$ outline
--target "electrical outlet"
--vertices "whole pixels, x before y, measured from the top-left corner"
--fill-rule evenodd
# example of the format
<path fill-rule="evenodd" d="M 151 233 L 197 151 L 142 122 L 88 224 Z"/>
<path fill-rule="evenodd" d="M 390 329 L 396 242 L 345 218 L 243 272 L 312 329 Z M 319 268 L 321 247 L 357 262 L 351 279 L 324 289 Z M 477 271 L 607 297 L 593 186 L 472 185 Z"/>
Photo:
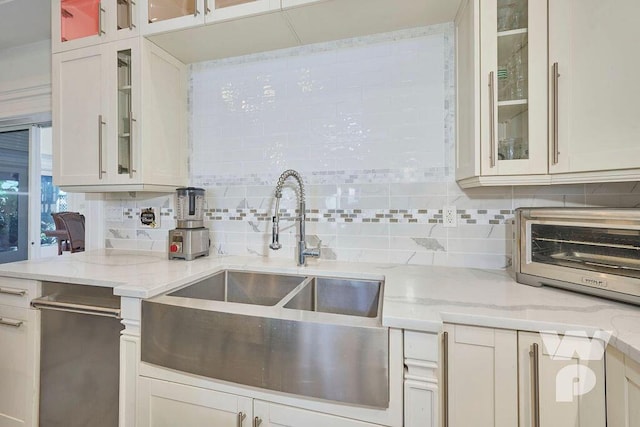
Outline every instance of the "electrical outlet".
<path fill-rule="evenodd" d="M 457 214 L 456 207 L 454 206 L 444 206 L 443 211 L 443 223 L 444 227 L 457 227 Z"/>

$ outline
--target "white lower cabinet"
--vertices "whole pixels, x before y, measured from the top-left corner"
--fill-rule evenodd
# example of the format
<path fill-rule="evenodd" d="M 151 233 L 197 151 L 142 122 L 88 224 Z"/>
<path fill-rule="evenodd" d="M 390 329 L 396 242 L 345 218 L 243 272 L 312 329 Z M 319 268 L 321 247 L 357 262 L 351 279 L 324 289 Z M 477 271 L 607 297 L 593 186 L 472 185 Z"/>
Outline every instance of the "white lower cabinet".
<path fill-rule="evenodd" d="M 520 395 L 520 427 L 545 427 L 564 426 L 587 427 L 601 427 L 606 425 L 604 358 L 604 351 L 600 352 L 593 348 L 586 338 L 546 335 L 545 340 L 540 333 L 518 332 L 518 352 Z M 599 342 L 593 346 L 602 346 Z"/>
<path fill-rule="evenodd" d="M 373 424 L 364 422 L 336 416 L 288 406 L 258 400 L 254 400 L 253 409 L 254 413 L 253 424 L 248 424 L 254 427 L 357 427 L 376 426 Z"/>
<path fill-rule="evenodd" d="M 243 427 L 250 426 L 253 415 L 252 408 L 252 399 L 225 393 L 159 380 L 147 378 L 140 378 L 137 414 L 138 419 L 137 426 L 160 427 L 174 427 L 178 426 L 201 427 Z"/>
<path fill-rule="evenodd" d="M 446 374 L 443 384 L 443 425 L 450 427 L 483 426 L 555 427 L 560 426 L 587 427 L 601 427 L 606 425 L 604 383 L 604 359 L 598 356 L 597 346 L 601 343 L 593 343 L 587 338 L 570 336 L 545 335 L 545 339 L 538 333 L 457 325 L 445 325 L 443 345 L 443 370 Z"/>
<path fill-rule="evenodd" d="M 626 356 L 615 348 L 609 347 L 606 354 L 606 384 L 607 406 L 607 425 L 613 427 L 629 427 L 640 426 L 640 364 Z"/>
<path fill-rule="evenodd" d="M 373 424 L 309 410 L 269 402 L 242 396 L 156 379 L 141 377 L 139 383 L 137 427 L 174 427 L 178 426 L 199 427 L 300 427 L 359 427 L 376 426 Z"/>
<path fill-rule="evenodd" d="M 504 427 L 518 425 L 518 396 L 517 335 L 517 331 L 484 328 L 461 325 L 445 325 L 445 336 L 446 342 L 444 355 L 447 356 L 447 368 L 448 374 L 447 385 L 449 392 L 444 403 L 449 426 Z"/>
<path fill-rule="evenodd" d="M 29 308 L 30 300 L 38 295 L 39 290 L 37 282 L 29 280 L 12 279 L 0 277 L 0 427 L 34 427 L 38 425 L 40 328 L 40 311 Z"/>

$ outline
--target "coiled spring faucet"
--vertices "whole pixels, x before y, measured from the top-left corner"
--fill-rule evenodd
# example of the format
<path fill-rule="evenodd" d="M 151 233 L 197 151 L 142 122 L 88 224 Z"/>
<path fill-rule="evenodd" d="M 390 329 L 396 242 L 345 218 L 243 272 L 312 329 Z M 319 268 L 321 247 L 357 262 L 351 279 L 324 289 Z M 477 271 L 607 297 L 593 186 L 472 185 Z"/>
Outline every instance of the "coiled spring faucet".
<path fill-rule="evenodd" d="M 273 217 L 272 232 L 272 241 L 269 247 L 273 250 L 279 250 L 282 246 L 279 240 L 279 223 L 280 219 L 279 204 L 282 197 L 282 190 L 286 180 L 290 177 L 294 178 L 297 182 L 299 187 L 299 195 L 298 216 L 292 219 L 298 219 L 297 266 L 306 266 L 306 257 L 320 257 L 321 249 L 320 250 L 321 242 L 319 242 L 317 248 L 306 248 L 305 227 L 306 216 L 305 193 L 304 186 L 301 175 L 295 170 L 290 169 L 284 171 L 280 176 L 277 183 L 275 191 L 275 213 Z"/>

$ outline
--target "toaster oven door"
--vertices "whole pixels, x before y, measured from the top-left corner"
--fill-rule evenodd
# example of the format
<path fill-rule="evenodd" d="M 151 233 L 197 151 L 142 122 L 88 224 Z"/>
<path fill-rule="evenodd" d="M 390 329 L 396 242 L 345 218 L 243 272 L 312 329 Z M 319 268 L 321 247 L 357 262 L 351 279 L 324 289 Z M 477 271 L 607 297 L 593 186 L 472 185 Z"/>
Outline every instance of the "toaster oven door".
<path fill-rule="evenodd" d="M 568 220 L 558 221 L 532 220 L 523 221 L 520 225 L 525 228 L 519 231 L 527 236 L 520 241 L 521 246 L 520 273 L 537 277 L 540 283 L 556 285 L 560 282 L 577 286 L 595 288 L 607 292 L 615 292 L 632 296 L 640 296 L 640 230 L 627 224 L 617 226 L 611 223 L 573 222 Z"/>

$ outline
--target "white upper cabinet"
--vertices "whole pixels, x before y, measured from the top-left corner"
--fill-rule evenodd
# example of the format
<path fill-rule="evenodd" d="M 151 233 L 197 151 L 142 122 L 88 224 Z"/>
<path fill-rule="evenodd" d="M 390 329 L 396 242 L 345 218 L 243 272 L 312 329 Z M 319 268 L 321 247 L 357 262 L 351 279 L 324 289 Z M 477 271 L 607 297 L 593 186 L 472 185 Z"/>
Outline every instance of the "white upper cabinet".
<path fill-rule="evenodd" d="M 505 181 L 504 176 L 547 174 L 547 96 L 546 59 L 547 55 L 546 2 L 522 0 L 513 1 L 501 0 L 469 0 L 461 9 L 456 20 L 457 42 L 457 80 L 458 90 L 457 113 L 457 133 L 458 137 L 456 171 L 456 179 L 478 184 Z"/>
<path fill-rule="evenodd" d="M 141 20 L 142 32 L 144 35 L 164 32 L 198 26 L 204 23 L 205 0 L 139 0 L 139 6 L 141 9 Z"/>
<path fill-rule="evenodd" d="M 613 2 L 605 2 L 598 0 L 555 0 L 549 2 L 549 42 L 550 94 L 549 117 L 550 129 L 549 138 L 553 147 L 550 157 L 550 173 L 621 170 L 640 167 L 640 102 L 640 91 L 638 43 L 640 43 L 640 26 L 637 21 L 640 14 L 640 3 L 636 0 L 620 0 Z"/>
<path fill-rule="evenodd" d="M 234 19 L 274 11 L 280 10 L 280 0 L 148 0 L 141 0 L 143 34 L 147 35 L 199 26 L 204 24 Z"/>
<path fill-rule="evenodd" d="M 640 13 L 640 2 L 629 0 L 606 2 L 595 0 L 556 0 L 548 2 L 528 0 L 468 0 L 461 8 L 456 19 L 457 45 L 457 141 L 456 178 L 461 186 L 573 183 L 640 180 L 640 126 L 637 119 L 640 115 L 640 105 L 636 102 L 640 89 L 635 71 L 640 65 L 640 56 L 634 55 L 640 36 L 636 18 Z"/>
<path fill-rule="evenodd" d="M 206 13 L 205 18 L 206 22 L 215 22 L 227 20 L 274 11 L 280 10 L 281 6 L 280 0 L 205 0 L 205 9 Z"/>
<path fill-rule="evenodd" d="M 133 0 L 52 0 L 52 49 L 54 53 L 88 46 L 135 36 L 139 34 L 138 28 L 139 16 L 138 4 Z"/>
<path fill-rule="evenodd" d="M 53 55 L 53 130 L 54 161 L 53 170 L 54 182 L 68 191 L 167 191 L 186 184 L 186 70 L 184 65 L 151 43 L 141 38 L 133 38 Z"/>

